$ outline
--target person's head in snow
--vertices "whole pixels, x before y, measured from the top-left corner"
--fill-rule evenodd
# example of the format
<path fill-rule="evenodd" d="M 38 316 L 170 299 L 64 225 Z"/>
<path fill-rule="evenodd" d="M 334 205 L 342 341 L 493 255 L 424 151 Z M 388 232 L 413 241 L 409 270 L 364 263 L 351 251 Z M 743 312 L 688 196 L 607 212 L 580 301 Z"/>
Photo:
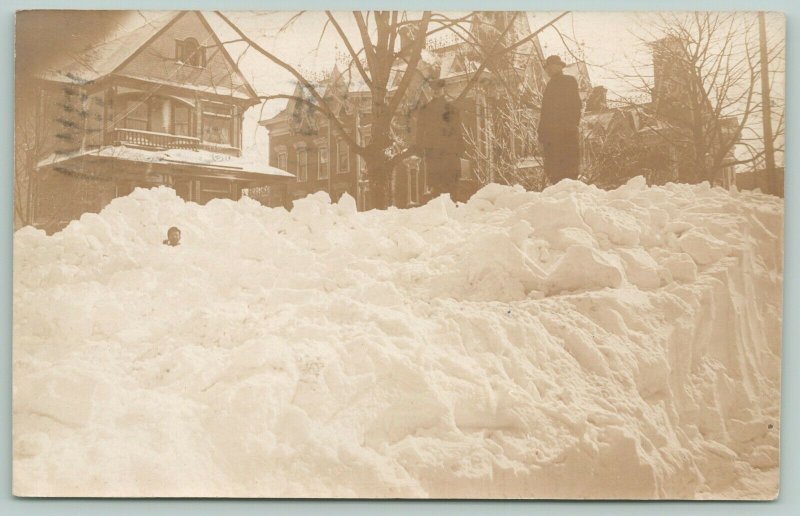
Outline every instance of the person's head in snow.
<path fill-rule="evenodd" d="M 174 227 L 170 227 L 167 233 L 167 239 L 163 241 L 163 244 L 171 246 L 179 246 L 181 237 L 181 232 L 179 228 L 172 226 Z"/>

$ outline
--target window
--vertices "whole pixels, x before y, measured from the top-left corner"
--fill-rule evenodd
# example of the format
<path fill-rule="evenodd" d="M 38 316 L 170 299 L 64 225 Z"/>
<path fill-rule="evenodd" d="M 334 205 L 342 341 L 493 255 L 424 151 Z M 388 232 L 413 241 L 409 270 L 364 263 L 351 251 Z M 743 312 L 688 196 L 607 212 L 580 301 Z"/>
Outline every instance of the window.
<path fill-rule="evenodd" d="M 366 177 L 367 172 L 367 168 L 365 159 L 361 156 L 357 156 L 358 177 L 362 178 Z M 360 143 L 364 146 L 369 146 L 371 139 L 371 135 L 369 134 L 364 135 L 362 132 L 361 142 Z"/>
<path fill-rule="evenodd" d="M 344 174 L 349 172 L 349 146 L 344 140 L 340 139 L 337 142 L 338 170 L 338 174 Z"/>
<path fill-rule="evenodd" d="M 488 118 L 489 114 L 485 96 L 480 95 L 475 98 L 477 103 L 476 110 L 476 131 L 479 157 L 483 159 L 490 159 L 491 125 Z"/>
<path fill-rule="evenodd" d="M 421 179 L 422 183 L 421 188 L 418 190 L 424 194 L 428 194 L 431 190 L 429 186 L 428 174 L 429 172 L 425 162 L 423 160 L 422 165 L 422 170 L 420 174 L 418 174 L 418 180 Z"/>
<path fill-rule="evenodd" d="M 329 155 L 328 157 L 329 150 L 327 146 L 323 146 L 318 148 L 318 179 L 329 179 Z"/>
<path fill-rule="evenodd" d="M 285 152 L 279 152 L 277 155 L 277 167 L 282 170 L 287 171 L 287 153 Z"/>
<path fill-rule="evenodd" d="M 125 105 L 124 128 L 129 129 L 146 131 L 148 130 L 149 112 L 148 103 L 140 99 L 128 99 Z"/>
<path fill-rule="evenodd" d="M 183 136 L 191 136 L 191 110 L 189 106 L 176 103 L 173 103 L 173 134 Z"/>
<path fill-rule="evenodd" d="M 210 143 L 224 145 L 233 146 L 233 137 L 234 119 L 231 106 L 214 104 L 203 105 L 203 141 Z"/>
<path fill-rule="evenodd" d="M 203 67 L 206 65 L 205 58 L 205 48 L 200 46 L 197 40 L 193 38 L 188 38 L 184 40 L 176 42 L 176 60 L 185 64 L 198 67 Z"/>
<path fill-rule="evenodd" d="M 170 106 L 167 100 L 159 97 L 151 97 L 149 100 L 149 132 L 168 133 L 169 129 L 169 114 Z"/>
<path fill-rule="evenodd" d="M 308 169 L 307 150 L 304 148 L 298 148 L 297 151 L 297 170 L 296 177 L 298 182 L 304 182 L 308 180 Z"/>
<path fill-rule="evenodd" d="M 407 165 L 408 189 L 408 198 L 409 204 L 419 204 L 420 200 L 420 172 L 419 161 L 416 161 Z"/>

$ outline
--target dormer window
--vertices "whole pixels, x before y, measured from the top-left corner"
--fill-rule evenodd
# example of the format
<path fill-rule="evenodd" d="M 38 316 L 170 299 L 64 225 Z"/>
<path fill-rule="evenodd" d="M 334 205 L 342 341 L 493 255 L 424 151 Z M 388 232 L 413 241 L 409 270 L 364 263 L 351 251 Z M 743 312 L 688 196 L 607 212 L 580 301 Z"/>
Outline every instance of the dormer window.
<path fill-rule="evenodd" d="M 205 48 L 201 46 L 196 39 L 191 37 L 180 41 L 176 41 L 176 60 L 191 66 L 200 67 L 204 67 L 206 63 L 205 54 Z"/>

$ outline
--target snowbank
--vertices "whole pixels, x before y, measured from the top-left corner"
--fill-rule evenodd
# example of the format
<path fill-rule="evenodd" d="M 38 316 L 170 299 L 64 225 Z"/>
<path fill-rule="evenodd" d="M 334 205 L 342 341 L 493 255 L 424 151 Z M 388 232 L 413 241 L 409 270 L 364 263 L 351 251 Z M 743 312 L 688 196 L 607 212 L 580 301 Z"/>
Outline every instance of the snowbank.
<path fill-rule="evenodd" d="M 357 213 L 352 197 L 333 205 L 324 192 L 296 202 L 293 211 L 265 208 L 250 200 L 187 204 L 168 189 L 138 190 L 51 236 L 27 227 L 14 234 L 14 494 L 46 496 L 567 497 L 772 498 L 777 492 L 783 205 L 779 198 L 696 186 L 646 187 L 641 177 L 612 192 L 566 180 L 540 194 L 491 184 L 460 206 L 443 196 L 418 209 Z M 172 224 L 183 229 L 182 246 L 173 249 L 160 243 Z"/>

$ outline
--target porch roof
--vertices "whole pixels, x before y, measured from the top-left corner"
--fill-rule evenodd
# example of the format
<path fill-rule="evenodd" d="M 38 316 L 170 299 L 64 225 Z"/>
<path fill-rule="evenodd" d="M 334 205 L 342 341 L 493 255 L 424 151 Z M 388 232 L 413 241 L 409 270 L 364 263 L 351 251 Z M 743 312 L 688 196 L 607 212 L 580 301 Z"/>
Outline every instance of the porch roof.
<path fill-rule="evenodd" d="M 71 153 L 54 153 L 37 163 L 37 168 L 60 165 L 74 160 L 90 158 L 105 160 L 115 160 L 167 167 L 176 167 L 195 169 L 203 175 L 231 177 L 244 180 L 285 179 L 296 177 L 287 171 L 245 158 L 238 157 L 202 150 L 169 149 L 165 150 L 148 150 L 128 147 L 123 145 L 116 146 L 107 146 Z"/>

